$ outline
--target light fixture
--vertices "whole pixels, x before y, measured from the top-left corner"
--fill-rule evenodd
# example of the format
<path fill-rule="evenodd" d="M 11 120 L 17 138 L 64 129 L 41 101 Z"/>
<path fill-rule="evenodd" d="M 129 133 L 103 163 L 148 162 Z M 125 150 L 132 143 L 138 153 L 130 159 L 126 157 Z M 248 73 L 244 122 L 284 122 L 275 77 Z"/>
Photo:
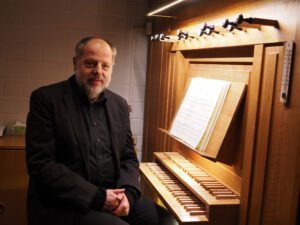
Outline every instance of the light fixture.
<path fill-rule="evenodd" d="M 186 0 L 177 0 L 175 1 L 174 1 L 170 3 L 160 7 L 159 8 L 149 12 L 147 15 L 148 16 L 164 17 L 166 17 L 171 18 L 172 16 L 156 15 L 154 15 L 169 8 Z"/>

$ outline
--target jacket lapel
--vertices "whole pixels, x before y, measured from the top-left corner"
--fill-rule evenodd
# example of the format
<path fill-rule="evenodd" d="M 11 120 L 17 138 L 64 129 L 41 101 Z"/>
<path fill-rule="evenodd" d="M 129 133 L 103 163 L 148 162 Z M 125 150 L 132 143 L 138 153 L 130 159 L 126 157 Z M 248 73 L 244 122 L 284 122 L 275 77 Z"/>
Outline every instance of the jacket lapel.
<path fill-rule="evenodd" d="M 75 136 L 80 146 L 80 150 L 84 161 L 85 166 L 88 172 L 88 159 L 89 143 L 88 138 L 86 134 L 83 130 L 85 127 L 84 121 L 84 117 L 79 102 L 79 98 L 76 93 L 73 93 L 71 85 L 71 79 L 73 78 L 70 78 L 68 87 L 65 91 L 64 98 L 64 102 L 66 106 L 67 112 L 71 121 Z"/>

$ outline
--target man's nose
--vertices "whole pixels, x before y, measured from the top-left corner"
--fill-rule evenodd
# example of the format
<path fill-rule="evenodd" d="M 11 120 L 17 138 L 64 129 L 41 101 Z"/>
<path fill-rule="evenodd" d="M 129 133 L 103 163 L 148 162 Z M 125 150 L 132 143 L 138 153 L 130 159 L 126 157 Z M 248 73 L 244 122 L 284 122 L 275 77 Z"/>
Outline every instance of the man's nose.
<path fill-rule="evenodd" d="M 95 74 L 103 72 L 102 71 L 102 69 L 100 65 L 98 65 L 94 67 L 92 72 Z"/>

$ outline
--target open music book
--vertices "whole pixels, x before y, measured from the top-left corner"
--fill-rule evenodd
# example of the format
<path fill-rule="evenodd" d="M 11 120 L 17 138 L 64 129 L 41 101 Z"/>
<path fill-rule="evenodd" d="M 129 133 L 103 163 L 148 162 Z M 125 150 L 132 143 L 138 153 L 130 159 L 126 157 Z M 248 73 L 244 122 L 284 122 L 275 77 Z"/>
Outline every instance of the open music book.
<path fill-rule="evenodd" d="M 183 100 L 172 124 L 170 131 L 171 135 L 179 139 L 194 149 L 200 151 L 204 151 L 207 145 L 221 110 L 230 86 L 230 82 L 219 80 L 209 79 L 198 77 L 196 77 L 191 79 L 189 86 Z"/>

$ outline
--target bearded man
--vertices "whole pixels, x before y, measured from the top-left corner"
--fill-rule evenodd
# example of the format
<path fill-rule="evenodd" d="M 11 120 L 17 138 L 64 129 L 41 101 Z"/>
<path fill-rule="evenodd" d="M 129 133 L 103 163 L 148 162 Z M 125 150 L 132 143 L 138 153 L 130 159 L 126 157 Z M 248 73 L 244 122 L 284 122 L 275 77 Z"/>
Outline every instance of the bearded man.
<path fill-rule="evenodd" d="M 99 37 L 88 37 L 81 40 L 76 46 L 73 61 L 75 74 L 65 81 L 40 88 L 34 91 L 30 98 L 30 110 L 27 118 L 26 141 L 26 161 L 30 179 L 29 183 L 27 207 L 28 215 L 28 225 L 142 225 L 157 225 L 162 223 L 159 221 L 160 213 L 169 214 L 141 194 L 139 179 L 139 163 L 133 147 L 128 108 L 126 100 L 107 89 L 111 80 L 112 71 L 117 51 L 111 43 Z"/>

